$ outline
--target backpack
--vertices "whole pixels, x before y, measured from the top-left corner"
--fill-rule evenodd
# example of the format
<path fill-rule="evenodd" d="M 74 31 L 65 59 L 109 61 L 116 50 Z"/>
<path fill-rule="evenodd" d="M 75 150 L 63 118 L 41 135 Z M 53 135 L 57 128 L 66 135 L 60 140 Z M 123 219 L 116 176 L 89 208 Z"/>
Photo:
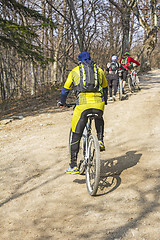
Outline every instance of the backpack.
<path fill-rule="evenodd" d="M 99 90 L 99 86 L 98 71 L 97 66 L 95 62 L 91 60 L 87 60 L 89 61 L 84 61 L 80 62 L 79 66 L 80 72 L 80 82 L 77 86 L 78 93 L 79 92 L 98 92 Z"/>
<path fill-rule="evenodd" d="M 115 62 L 111 62 L 110 69 L 109 70 L 113 72 L 116 72 L 118 68 L 117 63 Z"/>
<path fill-rule="evenodd" d="M 119 66 L 117 62 L 112 62 L 108 64 L 109 74 L 117 74 L 117 73 Z"/>
<path fill-rule="evenodd" d="M 122 59 L 121 63 L 122 65 L 126 65 L 127 63 L 128 56 L 124 56 Z"/>

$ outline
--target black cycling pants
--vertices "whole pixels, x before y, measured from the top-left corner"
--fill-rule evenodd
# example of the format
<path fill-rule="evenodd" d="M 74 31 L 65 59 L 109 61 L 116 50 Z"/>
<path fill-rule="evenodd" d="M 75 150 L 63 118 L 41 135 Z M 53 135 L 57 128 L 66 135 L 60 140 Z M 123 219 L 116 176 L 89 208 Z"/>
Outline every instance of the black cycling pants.
<path fill-rule="evenodd" d="M 71 168 L 77 166 L 77 158 L 79 150 L 80 141 L 82 136 L 82 134 L 87 122 L 87 114 L 92 113 L 96 113 L 100 116 L 99 117 L 95 119 L 95 126 L 97 133 L 98 140 L 103 140 L 104 128 L 104 122 L 102 114 L 103 116 L 103 111 L 102 111 L 98 109 L 86 109 L 82 114 L 78 124 L 79 131 L 78 131 L 79 133 L 72 132 L 72 137 L 70 145 L 71 160 L 70 164 Z"/>
<path fill-rule="evenodd" d="M 124 70 L 122 73 L 123 82 L 124 81 L 126 81 L 127 80 L 128 70 Z"/>
<path fill-rule="evenodd" d="M 110 74 L 108 75 L 108 79 L 109 93 L 110 97 L 112 97 L 112 87 L 114 90 L 113 91 L 113 95 L 115 95 L 116 96 L 118 84 L 118 75 L 116 74 Z"/>

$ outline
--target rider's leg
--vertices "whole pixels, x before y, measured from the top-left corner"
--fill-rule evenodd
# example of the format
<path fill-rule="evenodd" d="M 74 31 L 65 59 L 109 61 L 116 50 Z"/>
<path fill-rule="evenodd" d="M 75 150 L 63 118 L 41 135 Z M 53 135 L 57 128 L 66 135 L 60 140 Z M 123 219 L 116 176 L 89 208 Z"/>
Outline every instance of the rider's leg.
<path fill-rule="evenodd" d="M 81 137 L 82 134 L 78 133 L 76 133 L 72 132 L 72 137 L 70 145 L 70 150 L 71 156 L 70 167 L 72 168 L 77 167 L 77 157 L 79 150 L 80 141 Z"/>
<path fill-rule="evenodd" d="M 125 88 L 126 83 L 127 82 L 123 80 L 123 88 Z"/>
<path fill-rule="evenodd" d="M 66 170 L 66 174 L 67 173 L 75 174 L 78 173 L 77 162 L 77 158 L 79 150 L 80 142 L 83 130 L 86 124 L 86 118 L 82 117 L 84 116 L 81 117 L 83 110 L 77 105 L 74 110 L 73 116 L 72 119 L 72 138 L 70 140 L 70 167 Z M 78 125 L 78 129 L 77 131 L 77 127 Z"/>
<path fill-rule="evenodd" d="M 70 149 L 71 155 L 71 159 L 70 166 L 72 169 L 72 166 L 75 167 L 77 166 L 77 158 L 79 150 L 80 140 L 84 129 L 87 122 L 87 114 L 91 113 L 95 113 L 99 115 L 100 117 L 103 115 L 104 107 L 104 102 L 97 104 L 94 106 L 100 109 L 92 109 L 91 106 L 93 107 L 93 104 L 89 105 L 86 104 L 85 108 L 84 105 L 77 105 L 74 111 L 72 119 L 72 131 L 73 133 L 71 141 Z M 104 130 L 104 120 L 101 124 L 100 122 L 100 127 L 102 124 L 102 133 Z M 100 130 L 97 131 L 100 132 Z M 103 133 L 102 136 L 103 138 Z"/>
<path fill-rule="evenodd" d="M 109 95 L 111 99 L 112 97 L 112 80 L 110 80 L 109 83 Z"/>
<path fill-rule="evenodd" d="M 112 83 L 113 79 L 112 81 L 112 75 L 110 74 L 108 74 L 108 84 L 109 94 L 109 98 L 110 96 L 109 100 L 112 100 Z"/>
<path fill-rule="evenodd" d="M 103 117 L 101 118 L 96 118 L 95 121 L 95 126 L 97 133 L 98 140 L 102 140 L 103 142 L 104 132 L 104 122 Z"/>
<path fill-rule="evenodd" d="M 113 96 L 115 99 L 116 96 L 118 84 L 118 76 L 114 76 L 117 77 L 113 80 L 114 92 Z"/>
<path fill-rule="evenodd" d="M 124 90 L 126 83 L 128 71 L 126 70 L 127 71 L 123 71 L 123 76 L 122 74 L 123 78 L 123 92 L 124 94 Z"/>
<path fill-rule="evenodd" d="M 104 131 L 104 122 L 103 117 L 99 118 L 96 118 L 95 121 L 95 125 L 97 133 L 97 137 L 99 141 L 100 149 L 100 151 L 104 151 L 105 150 L 104 141 L 103 143 Z"/>

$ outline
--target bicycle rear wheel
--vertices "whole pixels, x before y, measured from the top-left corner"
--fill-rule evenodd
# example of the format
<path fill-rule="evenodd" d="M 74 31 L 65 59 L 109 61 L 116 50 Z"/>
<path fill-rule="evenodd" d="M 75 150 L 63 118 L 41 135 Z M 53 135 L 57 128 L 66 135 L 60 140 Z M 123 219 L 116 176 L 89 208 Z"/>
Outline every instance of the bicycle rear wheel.
<path fill-rule="evenodd" d="M 77 159 L 77 166 L 79 170 L 79 174 L 81 175 L 84 174 L 85 170 L 84 159 L 84 151 L 83 144 L 83 140 L 81 139 L 80 143 L 78 156 Z M 69 139 L 69 144 L 70 156 L 71 154 L 71 148 L 72 134 L 73 134 L 72 130 L 70 130 Z"/>
<path fill-rule="evenodd" d="M 86 167 L 86 183 L 89 194 L 92 196 L 96 195 L 96 191 L 97 192 L 100 179 L 100 154 L 99 143 L 97 137 L 94 135 L 90 135 L 89 137 L 88 144 L 88 148 L 89 154 L 88 152 L 89 157 L 88 159 L 88 163 Z"/>

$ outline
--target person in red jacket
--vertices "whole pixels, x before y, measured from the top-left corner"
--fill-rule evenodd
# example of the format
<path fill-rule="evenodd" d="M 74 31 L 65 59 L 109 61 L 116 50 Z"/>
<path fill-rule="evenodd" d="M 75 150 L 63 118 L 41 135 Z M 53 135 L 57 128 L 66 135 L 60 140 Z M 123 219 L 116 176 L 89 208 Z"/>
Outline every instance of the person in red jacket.
<path fill-rule="evenodd" d="M 124 94 L 124 89 L 126 82 L 128 71 L 130 68 L 131 70 L 131 64 L 134 63 L 139 66 L 140 64 L 139 62 L 135 60 L 131 57 L 129 52 L 125 52 L 125 54 L 121 57 L 120 62 L 120 63 L 126 70 L 127 71 L 123 71 L 123 92 Z"/>

